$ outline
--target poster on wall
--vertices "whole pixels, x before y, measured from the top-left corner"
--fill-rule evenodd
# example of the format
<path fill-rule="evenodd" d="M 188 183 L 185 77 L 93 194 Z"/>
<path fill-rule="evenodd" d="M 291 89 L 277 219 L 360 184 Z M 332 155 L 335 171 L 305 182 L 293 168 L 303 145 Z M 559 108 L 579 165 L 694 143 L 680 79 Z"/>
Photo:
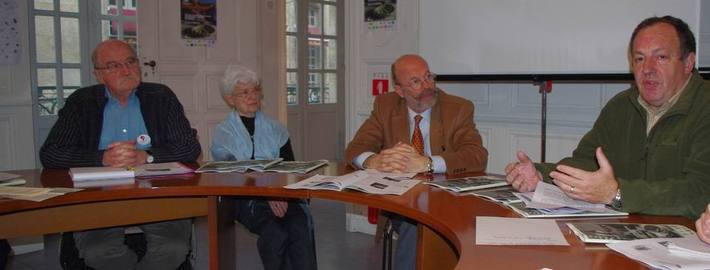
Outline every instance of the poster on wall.
<path fill-rule="evenodd" d="M 19 11 L 17 0 L 0 0 L 0 64 L 5 65 L 11 65 L 19 63 L 21 50 L 19 27 L 19 21 L 18 21 L 20 10 Z"/>
<path fill-rule="evenodd" d="M 181 0 L 181 35 L 187 46 L 213 46 L 217 38 L 216 0 Z"/>
<path fill-rule="evenodd" d="M 396 0 L 364 0 L 364 19 L 368 30 L 389 30 L 394 29 L 396 22 Z"/>

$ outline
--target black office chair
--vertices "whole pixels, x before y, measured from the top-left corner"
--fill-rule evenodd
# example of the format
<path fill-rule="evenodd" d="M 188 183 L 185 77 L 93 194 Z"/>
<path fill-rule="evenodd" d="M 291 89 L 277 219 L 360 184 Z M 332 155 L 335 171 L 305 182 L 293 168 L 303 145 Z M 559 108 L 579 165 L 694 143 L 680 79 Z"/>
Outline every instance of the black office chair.
<path fill-rule="evenodd" d="M 93 268 L 86 266 L 84 260 L 80 257 L 72 232 L 66 232 L 62 234 L 60 249 L 60 263 L 62 268 L 66 270 L 93 270 Z M 136 253 L 139 261 L 145 256 L 147 244 L 144 233 L 134 233 L 132 234 L 126 234 L 125 239 L 125 244 Z M 176 270 L 191 270 L 192 266 L 190 260 L 190 254 L 187 255 L 185 261 Z"/>

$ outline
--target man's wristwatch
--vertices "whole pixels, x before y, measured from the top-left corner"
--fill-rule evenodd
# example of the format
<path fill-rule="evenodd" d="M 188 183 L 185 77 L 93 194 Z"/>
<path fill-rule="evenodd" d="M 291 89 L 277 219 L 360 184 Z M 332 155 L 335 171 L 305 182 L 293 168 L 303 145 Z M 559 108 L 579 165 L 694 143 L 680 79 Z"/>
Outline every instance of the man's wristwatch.
<path fill-rule="evenodd" d="M 427 156 L 428 160 L 427 164 L 426 165 L 426 171 L 424 172 L 429 173 L 433 173 L 434 170 L 433 165 L 433 161 L 431 157 Z"/>
<path fill-rule="evenodd" d="M 622 200 L 621 193 L 620 189 L 617 189 L 617 192 L 615 196 L 609 204 L 609 206 L 610 206 L 615 209 L 621 209 L 623 206 Z"/>
<path fill-rule="evenodd" d="M 151 151 L 149 150 L 147 150 L 145 151 L 147 155 L 146 158 L 145 163 L 149 164 L 154 162 L 155 161 L 154 156 L 153 156 Z"/>

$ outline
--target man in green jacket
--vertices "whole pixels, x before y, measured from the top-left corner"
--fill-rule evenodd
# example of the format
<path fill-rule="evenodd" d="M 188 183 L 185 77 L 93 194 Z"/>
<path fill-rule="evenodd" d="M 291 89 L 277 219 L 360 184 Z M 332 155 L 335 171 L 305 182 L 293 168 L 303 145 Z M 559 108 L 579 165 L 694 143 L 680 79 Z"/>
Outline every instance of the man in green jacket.
<path fill-rule="evenodd" d="M 639 24 L 633 32 L 629 45 L 629 57 L 635 80 L 635 86 L 616 95 L 602 110 L 592 129 L 582 139 L 571 157 L 566 158 L 555 164 L 546 163 L 534 164 L 521 150 L 517 154 L 518 161 L 507 165 L 505 169 L 508 181 L 515 189 L 525 192 L 534 190 L 539 180 L 552 181 L 570 197 L 594 203 L 604 203 L 626 212 L 661 215 L 679 215 L 696 218 L 702 213 L 710 198 L 710 84 L 702 79 L 694 68 L 696 59 L 694 35 L 684 21 L 670 16 L 648 18 Z"/>

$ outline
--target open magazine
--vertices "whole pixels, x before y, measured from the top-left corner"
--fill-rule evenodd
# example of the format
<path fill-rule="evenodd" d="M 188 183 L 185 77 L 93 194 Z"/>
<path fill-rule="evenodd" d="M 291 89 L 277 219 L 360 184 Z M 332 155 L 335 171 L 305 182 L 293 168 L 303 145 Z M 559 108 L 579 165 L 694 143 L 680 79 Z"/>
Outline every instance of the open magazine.
<path fill-rule="evenodd" d="M 212 161 L 205 164 L 195 171 L 199 173 L 214 172 L 220 173 L 229 172 L 238 172 L 243 173 L 249 170 L 261 172 L 297 173 L 307 173 L 317 168 L 328 164 L 328 160 L 302 161 L 281 161 L 284 159 L 281 158 L 273 160 L 252 160 L 230 161 Z"/>
<path fill-rule="evenodd" d="M 365 171 L 357 171 L 341 176 L 332 176 L 316 175 L 296 183 L 284 187 L 290 189 L 330 190 L 335 191 L 342 191 L 346 189 L 351 189 L 367 193 L 387 195 L 402 195 L 418 183 L 419 180 L 404 179 L 391 177 L 383 177 L 379 174 L 372 174 Z"/>
<path fill-rule="evenodd" d="M 484 175 L 486 176 L 467 177 L 463 178 L 442 180 L 437 181 L 425 182 L 424 184 L 435 186 L 444 189 L 455 192 L 461 192 L 497 187 L 508 185 L 508 184 L 504 177 L 491 175 Z"/>
<path fill-rule="evenodd" d="M 584 243 L 611 243 L 641 239 L 654 238 L 678 238 L 690 236 L 694 236 L 695 232 L 682 225 L 672 224 L 649 224 L 627 223 L 583 223 L 567 223 L 567 225 Z"/>
<path fill-rule="evenodd" d="M 317 160 L 313 161 L 282 161 L 273 165 L 268 166 L 264 168 L 250 168 L 253 170 L 263 172 L 268 172 L 291 173 L 297 173 L 304 174 L 309 172 L 315 169 L 328 164 L 328 160 Z"/>
<path fill-rule="evenodd" d="M 218 173 L 233 172 L 245 172 L 250 169 L 263 169 L 276 164 L 282 161 L 284 159 L 280 158 L 279 159 L 269 160 L 250 160 L 228 161 L 212 161 L 207 163 L 203 165 L 195 171 L 199 173 L 214 172 Z"/>
<path fill-rule="evenodd" d="M 629 213 L 617 211 L 609 208 L 604 208 L 591 210 L 587 209 L 580 209 L 569 207 L 545 208 L 527 208 L 524 201 L 520 201 L 505 204 L 510 208 L 517 213 L 526 218 L 549 218 L 572 217 L 596 217 L 619 216 L 625 216 Z"/>

